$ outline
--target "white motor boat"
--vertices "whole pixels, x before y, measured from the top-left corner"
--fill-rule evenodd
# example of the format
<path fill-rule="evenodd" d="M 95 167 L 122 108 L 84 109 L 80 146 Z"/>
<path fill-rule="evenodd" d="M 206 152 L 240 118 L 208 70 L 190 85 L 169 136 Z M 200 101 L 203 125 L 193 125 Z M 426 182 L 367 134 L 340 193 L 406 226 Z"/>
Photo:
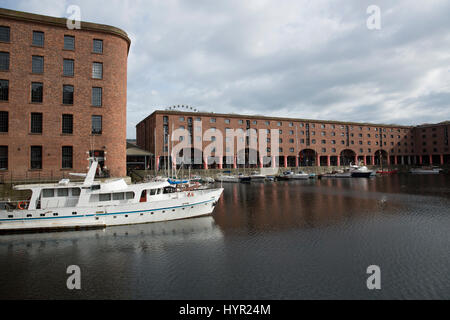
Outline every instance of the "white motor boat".
<path fill-rule="evenodd" d="M 168 179 L 157 181 L 127 185 L 124 179 L 118 179 L 104 182 L 94 181 L 98 161 L 93 160 L 89 170 L 85 177 L 84 182 L 71 182 L 67 179 L 63 179 L 59 183 L 20 185 L 13 187 L 17 190 L 31 190 L 32 194 L 29 200 L 13 202 L 8 201 L 0 203 L 0 231 L 76 228 L 90 228 L 164 221 L 182 219 L 211 214 L 223 191 L 223 188 L 209 189 L 194 189 L 183 191 L 179 185 L 170 183 Z"/>
<path fill-rule="evenodd" d="M 350 170 L 343 170 L 341 171 L 335 171 L 330 173 L 326 173 L 321 175 L 321 178 L 351 178 L 352 176 L 352 172 L 351 174 Z"/>
<path fill-rule="evenodd" d="M 266 179 L 266 175 L 261 174 L 255 171 L 251 173 L 250 178 L 252 182 L 263 181 Z"/>
<path fill-rule="evenodd" d="M 309 174 L 306 173 L 302 171 L 295 173 L 291 171 L 285 171 L 287 172 L 283 172 L 283 174 L 279 177 L 283 180 L 300 180 L 309 179 Z"/>
<path fill-rule="evenodd" d="M 218 175 L 215 180 L 218 182 L 226 182 L 235 183 L 239 183 L 240 181 L 239 177 L 234 175 Z"/>
<path fill-rule="evenodd" d="M 435 167 L 423 167 L 421 168 L 412 168 L 410 169 L 410 173 L 415 174 L 439 174 L 442 170 L 441 168 Z"/>
<path fill-rule="evenodd" d="M 373 175 L 374 175 L 374 171 L 370 170 L 365 166 L 362 166 L 350 164 L 350 167 L 351 177 L 362 177 L 367 178 Z"/>

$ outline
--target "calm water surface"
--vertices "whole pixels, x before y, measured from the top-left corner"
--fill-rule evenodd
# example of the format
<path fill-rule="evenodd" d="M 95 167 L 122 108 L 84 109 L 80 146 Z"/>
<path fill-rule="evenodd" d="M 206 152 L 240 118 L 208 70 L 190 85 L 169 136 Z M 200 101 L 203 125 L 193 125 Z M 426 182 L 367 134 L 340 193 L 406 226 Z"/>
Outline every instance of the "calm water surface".
<path fill-rule="evenodd" d="M 368 179 L 337 179 L 245 184 L 224 184 L 225 191 L 212 216 L 166 223 L 113 227 L 97 230 L 49 233 L 0 235 L 0 298 L 53 299 L 130 299 L 381 299 L 450 299 L 450 175 L 428 176 L 398 175 Z M 374 264 L 381 267 L 381 290 L 373 291 L 366 289 L 367 267 Z M 66 287 L 68 265 L 78 265 L 81 269 L 81 290 L 70 291 Z"/>

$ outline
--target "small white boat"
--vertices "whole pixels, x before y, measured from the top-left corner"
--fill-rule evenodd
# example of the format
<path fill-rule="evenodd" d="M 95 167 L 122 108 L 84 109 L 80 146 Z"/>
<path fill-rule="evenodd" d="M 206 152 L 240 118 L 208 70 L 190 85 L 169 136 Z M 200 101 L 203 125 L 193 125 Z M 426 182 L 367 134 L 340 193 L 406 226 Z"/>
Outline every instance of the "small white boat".
<path fill-rule="evenodd" d="M 251 173 L 250 178 L 252 182 L 263 181 L 266 179 L 266 175 L 261 174 L 255 171 Z"/>
<path fill-rule="evenodd" d="M 127 185 L 124 179 L 117 179 L 104 182 L 94 181 L 95 174 L 98 162 L 93 160 L 88 172 L 85 176 L 84 182 L 71 182 L 67 179 L 63 179 L 59 183 L 22 185 L 14 186 L 15 190 L 31 190 L 32 194 L 29 200 L 14 202 L 6 201 L 0 203 L 0 231 L 76 228 L 99 228 L 110 226 L 176 220 L 211 214 L 224 189 L 194 189 L 182 191 L 181 187 L 184 181 L 172 185 L 167 178 L 162 181 L 156 181 Z"/>
<path fill-rule="evenodd" d="M 359 177 L 367 178 L 375 174 L 375 172 L 371 170 L 370 170 L 365 166 L 356 165 L 350 164 L 350 167 L 351 177 Z"/>
<path fill-rule="evenodd" d="M 201 182 L 206 183 L 213 183 L 215 182 L 214 178 L 210 177 L 203 177 L 201 180 Z"/>
<path fill-rule="evenodd" d="M 302 171 L 295 173 L 291 171 L 285 171 L 287 172 L 283 172 L 283 173 L 280 177 L 280 179 L 285 180 L 300 180 L 309 179 L 309 174 L 306 173 Z"/>
<path fill-rule="evenodd" d="M 323 178 L 351 178 L 352 176 L 352 172 L 351 174 L 350 170 L 344 170 L 342 171 L 337 171 L 329 173 L 322 174 L 320 177 Z"/>
<path fill-rule="evenodd" d="M 415 174 L 437 174 L 441 173 L 442 169 L 438 167 L 423 167 L 421 168 L 412 168 L 410 169 L 410 173 Z"/>
<path fill-rule="evenodd" d="M 234 175 L 218 175 L 215 180 L 218 182 L 226 182 L 235 183 L 239 183 L 240 181 L 239 177 Z"/>

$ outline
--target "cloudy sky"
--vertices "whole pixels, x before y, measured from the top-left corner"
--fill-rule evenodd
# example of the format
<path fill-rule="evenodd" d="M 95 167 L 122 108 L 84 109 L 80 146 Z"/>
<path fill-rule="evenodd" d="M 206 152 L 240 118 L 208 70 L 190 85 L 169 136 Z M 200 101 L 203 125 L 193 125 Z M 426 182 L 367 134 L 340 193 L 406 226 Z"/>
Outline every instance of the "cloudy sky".
<path fill-rule="evenodd" d="M 392 1 L 370 0 L 323 1 L 281 0 L 122 0 L 99 1 L 95 0 L 79 1 L 49 0 L 2 0 L 1 7 L 66 18 L 68 5 L 74 4 L 80 6 L 82 20 L 116 26 L 126 31 L 132 41 L 128 62 L 128 116 L 127 137 L 134 138 L 136 124 L 155 110 L 174 105 L 187 105 L 209 112 L 253 114 L 321 119 L 413 124 L 450 120 L 450 0 L 429 0 L 425 1 L 405 0 Z M 374 12 L 366 13 L 370 4 L 380 7 L 380 29 L 369 29 L 366 24 Z"/>

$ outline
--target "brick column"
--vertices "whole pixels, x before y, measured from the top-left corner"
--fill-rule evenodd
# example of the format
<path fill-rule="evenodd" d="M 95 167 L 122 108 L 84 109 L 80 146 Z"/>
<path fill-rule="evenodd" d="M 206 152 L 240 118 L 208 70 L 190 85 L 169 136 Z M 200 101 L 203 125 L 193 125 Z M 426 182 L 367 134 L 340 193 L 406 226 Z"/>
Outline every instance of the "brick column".
<path fill-rule="evenodd" d="M 219 169 L 223 169 L 223 160 L 222 159 L 224 158 L 220 157 L 219 161 L 218 166 Z"/>
<path fill-rule="evenodd" d="M 421 154 L 419 157 L 419 164 L 422 165 L 423 163 L 423 159 Z"/>
<path fill-rule="evenodd" d="M 295 156 L 295 166 L 298 167 L 299 167 L 299 160 L 298 156 Z"/>
<path fill-rule="evenodd" d="M 330 167 L 331 166 L 330 155 L 327 155 L 327 166 Z"/>
<path fill-rule="evenodd" d="M 160 158 L 158 155 L 155 159 L 155 170 L 159 170 Z"/>
<path fill-rule="evenodd" d="M 398 163 L 398 159 L 397 158 L 399 157 L 395 156 L 394 157 L 394 164 L 397 165 Z"/>
<path fill-rule="evenodd" d="M 337 159 L 337 166 L 340 166 L 340 157 L 338 154 Z"/>
<path fill-rule="evenodd" d="M 444 156 L 442 153 L 440 156 L 440 164 L 443 165 L 444 163 Z"/>
<path fill-rule="evenodd" d="M 271 156 L 271 160 L 272 158 L 271 163 L 272 168 L 276 168 L 276 160 L 275 156 Z"/>
<path fill-rule="evenodd" d="M 263 158 L 261 155 L 259 158 L 259 167 L 262 168 L 263 168 Z"/>
<path fill-rule="evenodd" d="M 390 156 L 388 153 L 387 158 L 387 165 L 390 165 Z M 382 159 L 381 160 L 382 162 Z"/>
<path fill-rule="evenodd" d="M 204 169 L 207 170 L 208 170 L 208 167 L 207 158 L 204 158 L 203 161 Z"/>
<path fill-rule="evenodd" d="M 287 168 L 287 155 L 284 155 L 284 168 Z"/>
<path fill-rule="evenodd" d="M 355 153 L 354 160 L 355 165 L 358 165 L 358 155 L 356 154 Z"/>
<path fill-rule="evenodd" d="M 317 154 L 316 159 L 316 166 L 320 167 L 320 156 L 321 155 Z"/>
<path fill-rule="evenodd" d="M 430 165 L 434 164 L 433 163 L 432 155 L 430 153 L 429 158 Z"/>
<path fill-rule="evenodd" d="M 235 155 L 233 159 L 233 169 L 236 169 L 237 167 L 237 156 Z"/>

